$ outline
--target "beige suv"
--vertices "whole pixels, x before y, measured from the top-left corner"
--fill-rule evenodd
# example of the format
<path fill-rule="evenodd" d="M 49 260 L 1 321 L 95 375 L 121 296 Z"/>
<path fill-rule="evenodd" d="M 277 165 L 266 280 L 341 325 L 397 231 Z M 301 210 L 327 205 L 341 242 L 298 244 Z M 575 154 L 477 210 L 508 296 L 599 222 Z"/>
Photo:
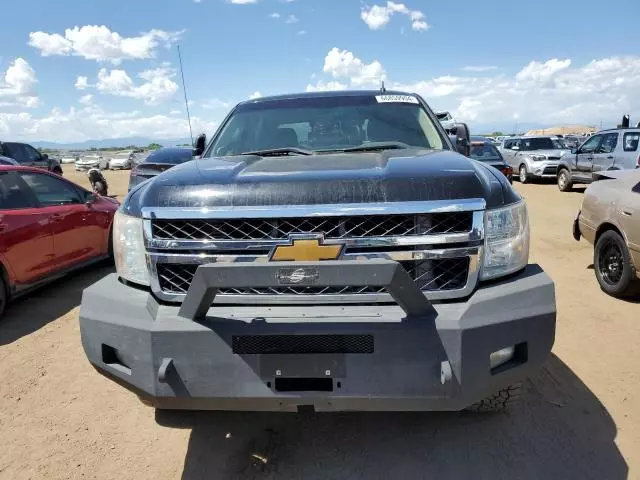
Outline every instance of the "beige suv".
<path fill-rule="evenodd" d="M 612 296 L 623 297 L 640 292 L 640 282 L 638 278 L 640 270 L 640 170 L 601 171 L 594 176 L 594 181 L 586 190 L 580 212 L 574 222 L 573 232 L 575 240 L 580 240 L 581 236 L 594 246 L 594 268 L 597 280 L 604 291 Z"/>

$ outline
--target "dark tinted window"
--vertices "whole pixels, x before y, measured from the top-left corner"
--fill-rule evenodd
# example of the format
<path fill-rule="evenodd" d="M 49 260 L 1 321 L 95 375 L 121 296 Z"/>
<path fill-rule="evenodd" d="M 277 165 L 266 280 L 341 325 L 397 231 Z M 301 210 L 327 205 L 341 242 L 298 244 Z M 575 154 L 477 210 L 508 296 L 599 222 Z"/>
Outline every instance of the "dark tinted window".
<path fill-rule="evenodd" d="M 540 150 L 557 149 L 557 148 L 552 139 L 547 137 L 543 137 L 539 138 L 528 138 L 522 140 L 522 149 L 527 151 Z"/>
<path fill-rule="evenodd" d="M 15 160 L 19 163 L 29 163 L 29 158 L 23 144 L 17 143 L 12 143 L 8 142 L 3 144 L 4 148 L 5 155 Z"/>
<path fill-rule="evenodd" d="M 159 149 L 147 156 L 142 163 L 165 163 L 177 165 L 193 159 L 192 153 L 192 149 Z"/>
<path fill-rule="evenodd" d="M 14 172 L 0 172 L 0 209 L 5 210 L 32 208 L 38 207 L 32 196 L 28 194 L 27 186 L 21 180 L 19 176 Z"/>
<path fill-rule="evenodd" d="M 401 142 L 413 146 L 436 149 L 449 149 L 431 117 L 413 95 L 371 95 L 304 97 L 287 99 L 252 102 L 239 105 L 220 131 L 204 156 L 236 155 L 251 151 L 292 147 L 315 151 L 327 151 L 364 146 L 370 142 Z"/>
<path fill-rule="evenodd" d="M 631 152 L 637 151 L 640 138 L 640 132 L 630 132 L 624 134 L 623 143 L 624 151 Z"/>
<path fill-rule="evenodd" d="M 478 144 L 472 143 L 471 152 L 471 158 L 481 161 L 497 161 L 502 160 L 502 158 L 496 147 L 489 143 L 484 143 Z"/>
<path fill-rule="evenodd" d="M 50 206 L 82 203 L 80 192 L 72 185 L 65 181 L 46 174 L 21 172 L 20 174 L 24 180 L 29 186 L 42 206 Z"/>

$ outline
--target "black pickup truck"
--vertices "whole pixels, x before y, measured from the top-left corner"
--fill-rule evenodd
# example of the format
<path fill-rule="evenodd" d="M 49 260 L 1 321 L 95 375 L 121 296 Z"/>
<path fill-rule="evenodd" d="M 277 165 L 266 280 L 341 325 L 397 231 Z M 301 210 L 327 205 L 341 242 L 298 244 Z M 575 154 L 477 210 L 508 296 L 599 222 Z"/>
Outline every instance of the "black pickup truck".
<path fill-rule="evenodd" d="M 87 357 L 98 371 L 136 393 L 146 404 L 163 409 L 276 410 L 295 411 L 303 406 L 317 410 L 501 410 L 518 396 L 520 381 L 546 361 L 554 342 L 556 314 L 554 284 L 538 265 L 529 263 L 529 225 L 526 204 L 501 172 L 469 158 L 469 133 L 464 123 L 452 126 L 453 143 L 420 95 L 386 91 L 353 91 L 286 95 L 245 101 L 232 109 L 208 144 L 200 136 L 193 152 L 201 158 L 180 164 L 131 189 L 114 219 L 114 249 L 117 271 L 84 290 L 80 313 L 81 338 Z"/>
<path fill-rule="evenodd" d="M 0 141 L 0 156 L 8 157 L 14 160 L 20 165 L 33 167 L 43 169 L 59 175 L 63 174 L 60 162 L 58 160 L 51 158 L 45 153 L 41 153 L 35 148 L 29 144 L 17 142 L 6 142 Z"/>

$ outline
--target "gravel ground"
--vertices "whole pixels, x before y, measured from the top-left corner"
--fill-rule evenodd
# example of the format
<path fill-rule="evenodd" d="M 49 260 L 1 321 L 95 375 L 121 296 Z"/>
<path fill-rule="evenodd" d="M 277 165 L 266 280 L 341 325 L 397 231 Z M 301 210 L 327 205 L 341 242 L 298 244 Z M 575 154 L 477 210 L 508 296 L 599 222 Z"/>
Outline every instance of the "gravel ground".
<path fill-rule="evenodd" d="M 0 324 L 0 434 L 0 478 L 5 479 L 147 479 L 303 478 L 307 479 L 372 478 L 518 478 L 607 479 L 640 478 L 640 348 L 640 305 L 610 298 L 599 290 L 592 268 L 592 248 L 584 242 L 576 243 L 571 236 L 571 223 L 581 201 L 582 192 L 560 193 L 553 184 L 515 185 L 527 199 L 532 223 L 532 261 L 540 263 L 556 282 L 558 307 L 557 335 L 554 353 L 544 369 L 527 383 L 525 401 L 510 413 L 501 415 L 423 414 L 324 414 L 309 415 L 202 412 L 153 412 L 130 393 L 98 375 L 86 360 L 79 340 L 78 311 L 82 289 L 112 270 L 108 267 L 88 270 L 43 289 L 11 306 Z M 106 172 L 111 192 L 122 198 L 129 178 L 126 172 Z M 87 178 L 66 168 L 66 176 L 88 187 Z M 266 464 L 252 455 L 266 457 Z"/>

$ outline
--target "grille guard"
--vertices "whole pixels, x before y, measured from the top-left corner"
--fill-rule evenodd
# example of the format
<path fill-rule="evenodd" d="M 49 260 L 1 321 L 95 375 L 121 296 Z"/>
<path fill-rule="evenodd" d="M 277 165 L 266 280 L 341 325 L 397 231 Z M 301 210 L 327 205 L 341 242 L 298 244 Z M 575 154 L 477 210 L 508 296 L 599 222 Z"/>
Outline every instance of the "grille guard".
<path fill-rule="evenodd" d="M 297 271 L 299 276 L 311 275 L 313 285 L 330 286 L 349 286 L 366 285 L 384 287 L 408 317 L 435 317 L 437 313 L 432 304 L 419 289 L 404 268 L 396 261 L 380 259 L 373 260 L 358 260 L 349 262 L 335 261 L 303 262 L 281 262 L 266 264 L 228 264 L 212 263 L 199 266 L 179 310 L 179 316 L 196 321 L 204 319 L 212 305 L 219 289 L 228 288 L 271 287 L 282 285 L 282 278 L 288 271 L 291 279 Z M 292 279 L 290 284 L 296 283 Z"/>

